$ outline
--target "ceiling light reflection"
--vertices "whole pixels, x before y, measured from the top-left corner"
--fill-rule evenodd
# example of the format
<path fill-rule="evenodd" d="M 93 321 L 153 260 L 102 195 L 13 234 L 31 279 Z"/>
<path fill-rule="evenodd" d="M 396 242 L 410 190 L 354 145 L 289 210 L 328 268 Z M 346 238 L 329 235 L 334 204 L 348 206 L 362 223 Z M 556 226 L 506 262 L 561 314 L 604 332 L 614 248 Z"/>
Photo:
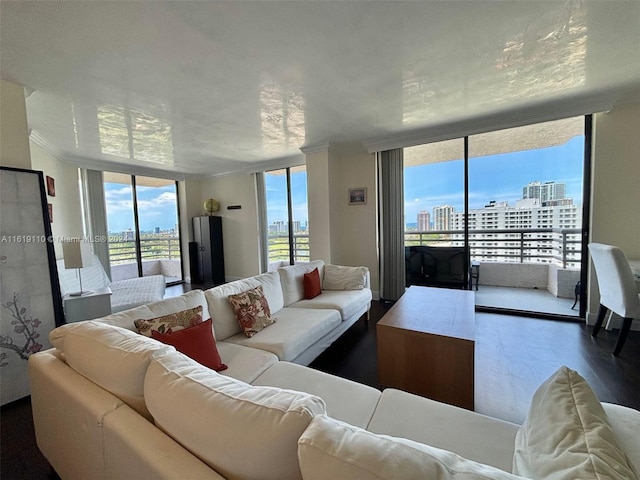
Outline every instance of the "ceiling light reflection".
<path fill-rule="evenodd" d="M 283 149 L 297 149 L 305 142 L 305 126 L 304 101 L 299 87 L 293 82 L 281 82 L 268 73 L 262 73 L 261 78 L 260 98 L 261 116 L 261 132 L 262 148 L 265 153 L 280 153 Z"/>
<path fill-rule="evenodd" d="M 172 131 L 168 121 L 160 117 L 132 109 L 126 109 L 120 105 L 107 105 L 98 106 L 97 113 L 101 151 L 101 153 L 121 158 L 164 165 L 174 165 Z"/>
<path fill-rule="evenodd" d="M 442 115 L 452 116 L 469 114 L 468 108 L 479 109 L 488 105 L 495 108 L 512 103 L 515 99 L 525 101 L 543 97 L 552 92 L 561 93 L 572 88 L 584 86 L 586 82 L 587 37 L 586 8 L 579 2 L 566 2 L 529 22 L 524 29 L 506 36 L 506 40 L 496 47 L 494 57 L 468 55 L 466 61 L 455 67 L 448 59 L 435 57 L 419 59 L 404 69 L 402 81 L 403 95 L 403 125 L 418 125 L 436 120 Z M 444 65 L 449 67 L 434 71 L 434 65 Z"/>

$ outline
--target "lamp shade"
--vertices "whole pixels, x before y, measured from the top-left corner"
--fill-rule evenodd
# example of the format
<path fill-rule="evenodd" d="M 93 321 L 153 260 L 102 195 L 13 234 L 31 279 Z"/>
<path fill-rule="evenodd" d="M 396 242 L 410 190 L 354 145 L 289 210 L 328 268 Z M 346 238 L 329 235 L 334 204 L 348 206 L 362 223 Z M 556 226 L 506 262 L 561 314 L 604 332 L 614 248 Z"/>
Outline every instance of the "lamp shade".
<path fill-rule="evenodd" d="M 62 244 L 65 269 L 78 268 L 82 268 L 91 264 L 91 249 L 89 243 L 76 240 L 65 240 Z"/>

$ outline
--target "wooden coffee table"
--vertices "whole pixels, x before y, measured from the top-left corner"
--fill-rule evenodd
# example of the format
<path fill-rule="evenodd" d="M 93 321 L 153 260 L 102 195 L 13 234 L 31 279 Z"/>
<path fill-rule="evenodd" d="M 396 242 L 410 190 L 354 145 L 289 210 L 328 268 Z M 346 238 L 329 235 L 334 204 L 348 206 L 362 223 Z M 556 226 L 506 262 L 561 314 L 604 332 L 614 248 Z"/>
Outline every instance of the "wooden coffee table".
<path fill-rule="evenodd" d="M 382 387 L 392 387 L 472 410 L 474 409 L 474 370 L 475 324 L 474 295 L 473 291 L 411 286 L 377 324 L 378 366 L 379 380 Z"/>

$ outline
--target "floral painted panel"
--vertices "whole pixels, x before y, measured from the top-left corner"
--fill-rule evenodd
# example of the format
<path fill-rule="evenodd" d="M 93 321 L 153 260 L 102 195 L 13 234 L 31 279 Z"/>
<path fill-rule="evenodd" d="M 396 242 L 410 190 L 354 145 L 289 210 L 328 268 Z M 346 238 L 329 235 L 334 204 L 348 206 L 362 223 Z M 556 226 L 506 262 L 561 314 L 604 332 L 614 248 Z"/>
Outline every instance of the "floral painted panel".
<path fill-rule="evenodd" d="M 53 287 L 50 266 L 53 261 L 53 246 L 51 242 L 51 231 L 43 207 L 44 186 L 41 172 L 37 172 L 2 168 L 0 173 L 0 401 L 2 405 L 29 395 L 28 359 L 31 354 L 51 347 L 47 335 L 56 325 L 56 318 L 60 318 L 59 286 Z M 58 301 L 54 301 L 54 293 L 57 289 Z"/>

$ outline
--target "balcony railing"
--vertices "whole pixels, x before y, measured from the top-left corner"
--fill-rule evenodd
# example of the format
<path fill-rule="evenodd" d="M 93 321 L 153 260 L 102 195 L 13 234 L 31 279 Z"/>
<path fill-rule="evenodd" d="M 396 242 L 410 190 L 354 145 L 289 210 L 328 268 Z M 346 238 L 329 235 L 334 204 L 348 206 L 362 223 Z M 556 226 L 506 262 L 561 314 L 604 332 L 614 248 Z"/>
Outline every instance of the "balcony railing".
<path fill-rule="evenodd" d="M 488 262 L 529 263 L 547 263 L 559 265 L 563 268 L 579 268 L 581 260 L 581 229 L 572 229 L 546 228 L 548 229 L 507 229 L 469 230 L 470 255 L 472 259 Z M 406 246 L 422 245 L 439 246 L 464 246 L 464 232 L 460 230 L 405 231 L 404 238 Z"/>
<path fill-rule="evenodd" d="M 270 234 L 268 237 L 268 253 L 269 263 L 273 263 L 281 261 L 289 261 L 289 239 L 288 235 L 278 235 Z M 309 245 L 309 234 L 294 234 L 294 258 L 296 262 L 307 262 L 310 260 Z"/>
<path fill-rule="evenodd" d="M 566 268 L 579 268 L 581 260 L 581 229 L 570 229 L 549 228 L 545 229 L 505 229 L 469 230 L 470 255 L 472 259 L 488 262 L 529 263 L 551 263 Z M 404 231 L 405 246 L 423 245 L 438 246 L 464 246 L 464 232 L 460 230 L 432 230 L 428 231 Z M 268 235 L 269 263 L 289 260 L 289 239 L 287 235 Z M 294 234 L 294 256 L 296 261 L 310 261 L 308 234 Z"/>
<path fill-rule="evenodd" d="M 171 260 L 180 260 L 180 242 L 178 237 L 146 237 L 140 239 L 142 260 L 160 260 L 164 259 Z M 109 241 L 109 249 L 110 261 L 112 265 L 117 264 L 136 262 L 136 255 L 135 240 L 119 241 Z"/>

